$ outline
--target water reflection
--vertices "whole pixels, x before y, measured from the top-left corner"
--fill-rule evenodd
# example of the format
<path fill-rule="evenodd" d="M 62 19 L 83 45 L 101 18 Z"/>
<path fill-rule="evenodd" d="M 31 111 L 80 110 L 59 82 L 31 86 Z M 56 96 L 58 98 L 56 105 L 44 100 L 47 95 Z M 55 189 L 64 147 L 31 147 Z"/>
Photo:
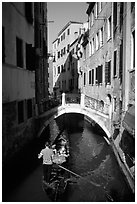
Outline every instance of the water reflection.
<path fill-rule="evenodd" d="M 119 168 L 112 151 L 110 146 L 106 142 L 102 136 L 103 135 L 99 135 L 92 131 L 92 128 L 88 121 L 81 120 L 80 116 L 76 115 L 77 114 L 71 115 L 68 114 L 64 121 L 67 124 L 69 124 L 69 129 L 66 124 L 66 129 L 69 133 L 70 147 L 70 151 L 69 168 L 73 171 L 82 176 L 82 178 L 76 178 L 77 182 L 69 187 L 65 201 L 70 201 L 74 202 L 87 201 L 85 202 L 92 201 L 90 202 L 96 201 L 100 202 L 101 201 L 126 201 L 132 199 L 127 197 L 127 194 L 132 194 L 125 182 Z M 75 122 L 73 121 L 75 116 Z"/>
<path fill-rule="evenodd" d="M 93 130 L 91 126 L 88 122 L 84 120 L 84 116 L 76 114 L 67 114 L 60 117 L 56 119 L 56 124 L 53 129 L 51 123 L 50 131 L 53 135 L 55 127 L 58 127 L 56 131 L 57 132 L 65 129 L 69 135 L 70 151 L 69 165 L 68 168 L 76 173 L 80 175 L 80 177 L 75 177 L 75 183 L 70 184 L 64 197 L 61 201 L 70 202 L 94 202 L 115 201 L 119 202 L 123 201 L 134 201 L 134 196 L 128 186 L 120 170 L 110 146 L 105 141 L 101 134 L 97 134 Z M 49 202 L 51 201 L 46 194 L 43 192 L 41 183 L 42 175 L 42 164 L 38 164 L 36 169 L 36 163 L 38 162 L 37 155 L 45 141 L 43 139 L 38 142 L 26 151 L 26 156 L 19 158 L 20 163 L 16 164 L 12 173 L 16 172 L 17 172 L 17 167 L 21 166 L 22 171 L 22 182 L 12 191 L 10 195 L 5 195 L 4 201 L 15 202 Z M 8 178 L 6 186 L 11 186 L 12 182 L 8 182 Z M 18 178 L 16 173 L 13 176 L 13 180 Z M 26 160 L 28 153 L 28 151 L 31 159 Z M 48 135 L 48 131 L 42 134 Z M 27 171 L 31 167 L 32 171 Z M 23 180 L 23 172 L 25 176 Z M 23 171 L 25 167 L 26 171 Z M 10 173 L 8 170 L 8 175 Z M 24 150 L 23 156 L 25 152 Z"/>

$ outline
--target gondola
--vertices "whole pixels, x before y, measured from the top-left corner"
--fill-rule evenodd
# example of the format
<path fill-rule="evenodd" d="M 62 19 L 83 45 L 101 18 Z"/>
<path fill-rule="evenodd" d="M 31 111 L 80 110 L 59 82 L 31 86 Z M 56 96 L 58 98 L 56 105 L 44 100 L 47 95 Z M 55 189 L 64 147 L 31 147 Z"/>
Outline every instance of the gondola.
<path fill-rule="evenodd" d="M 67 166 L 68 159 L 69 155 L 69 143 L 67 135 L 66 137 L 66 132 L 63 131 L 61 134 L 59 134 L 53 143 L 52 146 L 54 152 L 52 169 L 51 174 L 50 182 L 48 183 L 42 179 L 42 187 L 43 189 L 47 194 L 53 202 L 54 201 L 59 201 L 63 196 L 67 188 L 68 183 L 70 179 L 70 175 L 69 172 L 66 171 L 62 168 Z M 61 151 L 62 149 L 62 153 Z M 64 153 L 63 151 L 64 149 Z"/>

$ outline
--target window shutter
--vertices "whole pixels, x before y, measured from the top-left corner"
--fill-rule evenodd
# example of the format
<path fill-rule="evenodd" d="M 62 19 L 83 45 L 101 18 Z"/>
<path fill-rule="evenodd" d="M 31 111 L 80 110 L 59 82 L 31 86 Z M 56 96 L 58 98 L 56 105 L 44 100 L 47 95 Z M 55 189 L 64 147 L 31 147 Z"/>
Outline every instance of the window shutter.
<path fill-rule="evenodd" d="M 105 82 L 107 85 L 108 81 L 108 67 L 109 69 L 108 65 L 109 66 L 107 61 L 106 63 L 105 61 Z"/>
<path fill-rule="evenodd" d="M 109 61 L 108 64 L 108 83 L 111 83 L 111 61 Z"/>
<path fill-rule="evenodd" d="M 98 67 L 98 82 L 101 83 L 102 83 L 102 65 Z"/>
<path fill-rule="evenodd" d="M 92 69 L 92 86 L 94 83 L 94 69 Z"/>

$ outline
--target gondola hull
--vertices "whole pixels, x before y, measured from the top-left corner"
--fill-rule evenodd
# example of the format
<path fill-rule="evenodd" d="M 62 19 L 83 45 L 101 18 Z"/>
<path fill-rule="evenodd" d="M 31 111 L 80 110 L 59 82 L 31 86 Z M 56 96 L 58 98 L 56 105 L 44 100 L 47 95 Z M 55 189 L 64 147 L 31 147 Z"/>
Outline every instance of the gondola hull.
<path fill-rule="evenodd" d="M 49 197 L 52 201 L 60 201 L 67 188 L 68 183 L 70 175 L 69 173 L 59 167 L 60 164 L 67 166 L 67 160 L 68 160 L 65 156 L 57 154 L 54 155 L 53 159 L 53 163 L 52 167 L 51 174 L 50 182 L 48 184 L 46 181 L 42 180 L 42 187 L 44 191 L 45 192 L 46 192 Z M 67 146 L 67 151 L 69 151 L 69 143 L 67 139 L 66 134 L 62 133 L 62 134 L 58 136 L 60 137 L 55 139 L 57 140 L 53 143 L 56 144 L 57 148 L 60 146 L 60 138 L 65 138 Z"/>

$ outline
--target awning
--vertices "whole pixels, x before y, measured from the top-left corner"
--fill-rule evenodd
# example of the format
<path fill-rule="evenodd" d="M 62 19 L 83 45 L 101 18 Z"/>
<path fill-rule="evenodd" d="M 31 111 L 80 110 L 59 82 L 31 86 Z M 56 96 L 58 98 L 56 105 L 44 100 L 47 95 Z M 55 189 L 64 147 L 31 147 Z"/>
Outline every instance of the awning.
<path fill-rule="evenodd" d="M 134 136 L 135 134 L 135 106 L 134 105 L 130 107 L 127 111 L 123 120 L 122 124 L 125 129 L 131 134 Z"/>

